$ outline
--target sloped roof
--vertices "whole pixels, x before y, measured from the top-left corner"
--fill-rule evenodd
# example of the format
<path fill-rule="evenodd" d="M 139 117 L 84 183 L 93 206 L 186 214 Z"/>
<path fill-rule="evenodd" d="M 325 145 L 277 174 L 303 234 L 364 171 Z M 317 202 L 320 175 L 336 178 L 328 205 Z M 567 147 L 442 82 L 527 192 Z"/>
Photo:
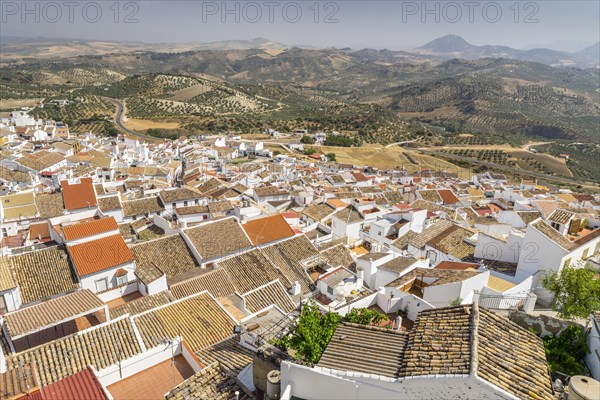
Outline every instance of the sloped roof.
<path fill-rule="evenodd" d="M 244 400 L 252 398 L 244 392 L 243 387 L 234 377 L 228 375 L 227 370 L 223 368 L 219 362 L 214 362 L 203 369 L 174 388 L 164 396 L 166 400 L 182 400 L 195 399 L 228 400 L 235 398 L 235 394 L 239 392 L 239 400 Z"/>
<path fill-rule="evenodd" d="M 108 269 L 129 262 L 135 261 L 135 257 L 133 253 L 125 243 L 120 233 L 68 247 L 74 265 L 80 277 Z"/>
<path fill-rule="evenodd" d="M 136 275 L 146 283 L 149 283 L 159 278 L 164 273 L 169 281 L 174 277 L 185 273 L 198 267 L 193 256 L 182 237 L 178 233 L 146 242 L 133 245 L 130 247 L 134 254 L 136 259 Z"/>
<path fill-rule="evenodd" d="M 242 226 L 244 230 L 254 245 L 259 245 L 291 237 L 295 235 L 294 232 L 284 218 L 279 213 L 274 215 L 252 220 L 245 223 Z"/>
<path fill-rule="evenodd" d="M 35 201 L 36 207 L 41 218 L 51 218 L 59 216 L 63 214 L 64 210 L 63 200 L 63 196 L 61 192 L 51 194 L 40 194 L 35 197 Z"/>
<path fill-rule="evenodd" d="M 129 319 L 124 318 L 91 328 L 83 332 L 79 332 L 16 354 L 10 354 L 6 355 L 7 367 L 9 371 L 25 364 L 31 363 L 34 367 L 40 383 L 45 386 L 92 366 L 98 371 L 115 364 L 120 360 L 129 358 L 141 352 L 141 348 L 138 342 L 132 325 Z"/>
<path fill-rule="evenodd" d="M 43 400 L 76 400 L 80 399 L 93 400 L 110 400 L 105 392 L 102 385 L 98 380 L 91 368 L 89 367 L 75 374 L 64 378 L 43 388 L 42 396 Z"/>
<path fill-rule="evenodd" d="M 69 225 L 62 226 L 63 235 L 67 241 L 69 241 L 92 236 L 112 231 L 118 230 L 118 226 L 115 219 L 112 217 L 103 218 Z"/>
<path fill-rule="evenodd" d="M 283 312 L 288 313 L 292 311 L 296 306 L 287 292 L 279 280 L 272 281 L 273 282 L 242 295 L 246 301 L 246 309 L 252 313 L 256 313 L 274 304 L 278 306 Z"/>
<path fill-rule="evenodd" d="M 228 296 L 234 293 L 236 289 L 233 284 L 227 273 L 224 269 L 217 269 L 190 279 L 176 283 L 170 286 L 170 291 L 177 300 L 206 290 L 216 298 Z"/>
<path fill-rule="evenodd" d="M 219 342 L 231 336 L 235 323 L 208 293 L 203 293 L 168 304 L 133 317 L 142 338 L 147 348 L 152 348 L 161 344 L 161 340 L 173 338 L 179 336 L 183 336 L 192 351 L 197 352 L 203 348 Z"/>
<path fill-rule="evenodd" d="M 55 295 L 73 290 L 79 287 L 77 280 L 69 263 L 67 254 L 60 246 L 54 246 L 49 248 L 21 254 L 7 258 L 20 289 L 22 302 L 26 304 L 37 301 L 42 300 Z"/>
<path fill-rule="evenodd" d="M 97 296 L 87 289 L 81 289 L 49 300 L 38 304 L 11 312 L 4 315 L 6 325 L 8 332 L 13 340 L 31 333 L 37 332 L 48 327 L 57 325 L 65 321 L 97 311 L 103 308 L 104 304 Z"/>
<path fill-rule="evenodd" d="M 460 306 L 427 310 L 420 312 L 409 335 L 399 374 L 400 377 L 445 374 L 465 375 L 474 374 L 505 391 L 519 398 L 554 399 L 544 348 L 541 341 L 538 337 L 505 318 L 474 305 L 470 306 Z"/>
<path fill-rule="evenodd" d="M 348 323 L 342 323 L 337 327 L 317 366 L 339 370 L 359 372 L 367 374 L 374 374 L 393 378 L 398 377 L 398 373 L 401 366 L 404 350 L 408 336 L 404 333 L 388 329 Z"/>
<path fill-rule="evenodd" d="M 97 201 L 93 183 L 91 178 L 80 178 L 80 183 L 70 183 L 66 180 L 61 182 L 61 186 L 62 190 L 65 208 L 68 210 L 72 210 L 81 209 L 89 207 L 94 207 L 97 205 Z"/>
<path fill-rule="evenodd" d="M 274 267 L 258 248 L 256 249 L 219 262 L 219 266 L 224 269 L 227 273 L 234 286 L 239 293 L 245 293 L 278 279 L 286 283 L 283 286 L 290 287 L 291 283 L 278 269 Z"/>
<path fill-rule="evenodd" d="M 232 217 L 204 223 L 195 227 L 184 230 L 184 233 L 203 259 L 210 259 L 228 254 L 235 251 L 250 248 L 252 244 L 238 222 Z"/>

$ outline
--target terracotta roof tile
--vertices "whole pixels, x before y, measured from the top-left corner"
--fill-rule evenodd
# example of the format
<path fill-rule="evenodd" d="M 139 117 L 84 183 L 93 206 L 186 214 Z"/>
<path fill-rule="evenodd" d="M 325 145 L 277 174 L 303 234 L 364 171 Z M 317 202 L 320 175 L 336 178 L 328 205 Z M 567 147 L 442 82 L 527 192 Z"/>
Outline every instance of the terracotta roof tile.
<path fill-rule="evenodd" d="M 103 369 L 142 352 L 132 325 L 129 319 L 125 318 L 94 327 L 82 332 L 76 333 L 17 354 L 9 354 L 6 358 L 8 371 L 25 364 L 31 363 L 35 369 L 40 383 L 45 386 L 92 366 L 97 370 Z"/>
<path fill-rule="evenodd" d="M 276 280 L 264 286 L 242 295 L 246 301 L 246 309 L 252 313 L 257 313 L 272 305 L 277 305 L 283 312 L 288 313 L 292 311 L 296 306 L 289 295 L 286 290 L 280 282 Z"/>
<path fill-rule="evenodd" d="M 271 216 L 260 218 L 246 222 L 242 227 L 254 245 L 259 245 L 287 238 L 294 236 L 294 232 L 284 218 L 279 213 Z"/>
<path fill-rule="evenodd" d="M 73 290 L 79 287 L 74 273 L 69 263 L 67 254 L 60 246 L 54 246 L 49 248 L 21 254 L 14 256 L 8 258 L 10 265 L 20 289 L 23 304 L 39 301 L 55 295 Z"/>
<path fill-rule="evenodd" d="M 68 210 L 85 209 L 83 208 L 94 207 L 97 205 L 97 201 L 92 180 L 91 178 L 81 178 L 79 183 L 70 183 L 66 180 L 61 182 L 61 186 L 62 190 L 65 207 Z"/>
<path fill-rule="evenodd" d="M 193 256 L 182 237 L 178 234 L 176 234 L 143 243 L 132 245 L 131 249 L 135 255 L 136 259 L 136 274 L 144 283 L 149 283 L 159 278 L 164 273 L 169 281 L 174 277 L 185 273 L 198 267 Z"/>
<path fill-rule="evenodd" d="M 204 223 L 195 227 L 184 230 L 184 233 L 203 259 L 211 259 L 245 249 L 250 248 L 252 244 L 238 222 L 233 217 L 220 220 Z"/>
<path fill-rule="evenodd" d="M 187 280 L 176 283 L 170 286 L 170 290 L 175 298 L 179 299 L 199 293 L 206 290 L 216 298 L 229 296 L 234 293 L 236 289 L 233 284 L 227 273 L 224 269 L 218 269 Z"/>
<path fill-rule="evenodd" d="M 79 276 L 84 276 L 118 266 L 135 260 L 134 254 L 125 243 L 121 234 L 117 234 L 75 245 L 69 246 L 68 249 L 76 269 Z"/>
<path fill-rule="evenodd" d="M 393 330 L 356 324 L 342 323 L 337 328 L 318 363 L 318 366 L 337 370 L 358 372 L 368 374 L 374 374 L 393 378 L 398 376 L 408 335 Z"/>
<path fill-rule="evenodd" d="M 113 217 L 104 218 L 62 226 L 63 235 L 67 241 L 69 241 L 92 236 L 118 230 L 118 225 Z"/>
<path fill-rule="evenodd" d="M 36 207 L 41 218 L 51 218 L 59 216 L 63 214 L 64 210 L 63 199 L 63 195 L 59 192 L 60 193 L 48 194 L 43 194 L 35 196 L 35 201 Z"/>
<path fill-rule="evenodd" d="M 77 400 L 85 398 L 87 400 L 110 400 L 105 392 L 102 385 L 98 380 L 91 368 L 87 368 L 82 371 L 62 379 L 43 388 L 42 396 L 43 400 Z"/>
<path fill-rule="evenodd" d="M 66 294 L 32 306 L 27 307 L 8 313 L 4 315 L 6 325 L 8 332 L 13 340 L 26 335 L 58 324 L 63 321 L 90 313 L 99 310 L 105 305 L 100 299 L 89 290 L 84 289 Z"/>
<path fill-rule="evenodd" d="M 233 328 L 235 323 L 208 293 L 202 293 L 191 297 L 183 299 L 133 317 L 142 338 L 147 348 L 152 348 L 161 344 L 161 340 L 182 336 L 193 352 L 214 344 L 232 336 Z"/>

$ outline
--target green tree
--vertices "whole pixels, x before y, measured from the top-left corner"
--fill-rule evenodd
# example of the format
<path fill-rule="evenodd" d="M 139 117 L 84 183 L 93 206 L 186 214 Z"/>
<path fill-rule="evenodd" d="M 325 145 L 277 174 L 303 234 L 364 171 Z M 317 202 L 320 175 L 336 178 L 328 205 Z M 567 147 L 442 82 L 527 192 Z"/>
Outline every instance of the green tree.
<path fill-rule="evenodd" d="M 583 363 L 584 356 L 589 353 L 589 349 L 587 345 L 586 337 L 582 328 L 576 325 L 570 325 L 559 336 L 546 336 L 543 340 L 548 366 L 551 372 L 560 372 L 569 375 L 581 375 L 586 373 L 586 369 Z"/>
<path fill-rule="evenodd" d="M 304 303 L 300 316 L 292 326 L 290 334 L 274 342 L 276 346 L 285 350 L 293 349 L 295 358 L 304 360 L 311 363 L 317 363 L 321 357 L 330 340 L 342 318 L 339 314 L 330 312 L 322 314 L 315 302 Z"/>
<path fill-rule="evenodd" d="M 336 154 L 334 153 L 327 153 L 326 156 L 329 160 L 330 161 L 335 162 L 336 160 Z"/>
<path fill-rule="evenodd" d="M 315 143 L 315 139 L 312 137 L 308 135 L 305 135 L 300 139 L 301 143 L 306 144 L 313 144 Z"/>
<path fill-rule="evenodd" d="M 304 150 L 304 154 L 306 155 L 310 155 L 316 153 L 317 151 L 318 150 L 312 147 L 309 147 Z"/>
<path fill-rule="evenodd" d="M 344 317 L 346 322 L 359 324 L 364 325 L 372 325 L 377 324 L 382 321 L 388 320 L 387 316 L 376 311 L 365 308 L 354 308 Z"/>
<path fill-rule="evenodd" d="M 549 274 L 542 277 L 542 285 L 553 294 L 555 299 L 554 310 L 558 312 L 561 317 L 566 319 L 583 318 L 588 318 L 591 313 L 600 309 L 600 280 L 596 276 L 597 272 L 590 268 L 579 265 L 576 267 L 565 267 L 558 273 Z"/>

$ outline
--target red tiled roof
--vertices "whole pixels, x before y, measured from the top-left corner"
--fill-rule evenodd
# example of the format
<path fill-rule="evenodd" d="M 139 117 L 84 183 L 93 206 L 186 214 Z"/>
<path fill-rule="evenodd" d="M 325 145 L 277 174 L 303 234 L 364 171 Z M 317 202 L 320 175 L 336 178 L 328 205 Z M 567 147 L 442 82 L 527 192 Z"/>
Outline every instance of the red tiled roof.
<path fill-rule="evenodd" d="M 107 218 L 103 218 L 66 226 L 62 226 L 63 235 L 67 241 L 83 238 L 119 229 L 114 217 L 109 217 Z"/>
<path fill-rule="evenodd" d="M 78 400 L 82 399 L 91 400 L 109 400 L 100 383 L 90 367 L 70 376 L 53 383 L 45 387 L 40 390 L 43 400 Z"/>
<path fill-rule="evenodd" d="M 447 189 L 441 189 L 443 190 L 438 190 L 438 192 L 443 201 L 443 204 L 454 204 L 458 202 L 458 199 L 451 191 Z"/>
<path fill-rule="evenodd" d="M 91 178 L 81 178 L 79 183 L 70 184 L 67 180 L 61 182 L 62 189 L 65 208 L 68 210 L 83 209 L 81 208 L 93 207 L 97 205 L 97 201 L 93 183 Z"/>
<path fill-rule="evenodd" d="M 67 247 L 79 276 L 83 276 L 108 269 L 135 260 L 135 256 L 125 243 L 122 236 L 118 234 Z"/>
<path fill-rule="evenodd" d="M 454 262 L 448 261 L 443 261 L 434 267 L 435 269 L 454 270 L 466 270 L 471 269 L 469 268 L 475 269 L 479 268 L 479 264 L 475 263 Z"/>
<path fill-rule="evenodd" d="M 285 220 L 279 213 L 275 215 L 266 217 L 250 221 L 242 225 L 246 233 L 254 245 L 258 245 L 294 236 L 294 232 Z"/>
<path fill-rule="evenodd" d="M 29 236 L 30 240 L 38 239 L 38 237 L 41 239 L 45 239 L 50 237 L 49 225 L 48 222 L 42 222 L 44 223 L 32 224 L 30 225 Z"/>

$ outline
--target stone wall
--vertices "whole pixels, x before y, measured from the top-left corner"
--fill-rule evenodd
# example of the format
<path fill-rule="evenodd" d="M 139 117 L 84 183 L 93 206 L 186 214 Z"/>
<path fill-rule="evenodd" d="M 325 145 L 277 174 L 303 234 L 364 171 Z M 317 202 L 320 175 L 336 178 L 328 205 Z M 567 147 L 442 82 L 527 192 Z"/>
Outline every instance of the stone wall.
<path fill-rule="evenodd" d="M 579 326 L 583 329 L 584 327 L 580 324 L 573 322 L 558 319 L 544 314 L 534 315 L 519 311 L 509 312 L 508 316 L 511 321 L 528 330 L 532 328 L 536 335 L 542 337 L 552 335 L 556 336 L 563 332 L 568 326 L 573 325 Z"/>

